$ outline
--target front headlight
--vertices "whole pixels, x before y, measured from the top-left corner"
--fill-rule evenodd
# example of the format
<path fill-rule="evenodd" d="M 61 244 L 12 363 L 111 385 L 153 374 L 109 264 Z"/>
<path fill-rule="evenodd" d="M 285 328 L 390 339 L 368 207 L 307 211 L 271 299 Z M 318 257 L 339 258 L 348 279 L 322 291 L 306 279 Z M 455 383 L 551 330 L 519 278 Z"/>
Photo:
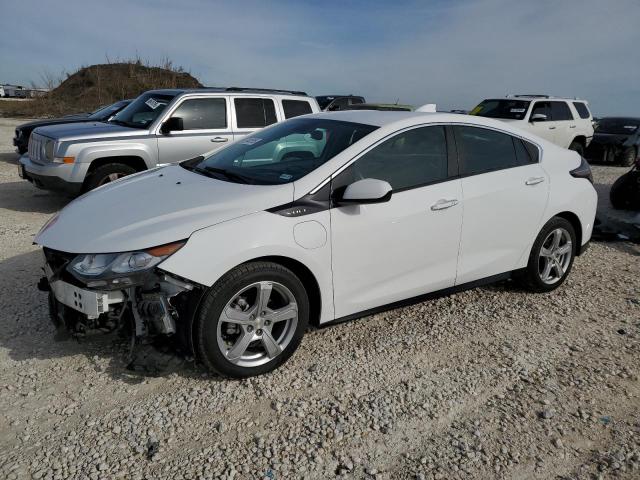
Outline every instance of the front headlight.
<path fill-rule="evenodd" d="M 136 273 L 147 270 L 155 266 L 180 249 L 187 241 L 180 241 L 141 251 L 137 251 L 121 253 L 97 254 L 83 254 L 79 255 L 70 263 L 69 268 L 81 276 L 87 276 L 94 277 Z"/>
<path fill-rule="evenodd" d="M 56 146 L 56 142 L 52 140 L 47 140 L 44 147 L 45 158 L 49 161 L 53 161 L 54 157 L 54 151 Z"/>

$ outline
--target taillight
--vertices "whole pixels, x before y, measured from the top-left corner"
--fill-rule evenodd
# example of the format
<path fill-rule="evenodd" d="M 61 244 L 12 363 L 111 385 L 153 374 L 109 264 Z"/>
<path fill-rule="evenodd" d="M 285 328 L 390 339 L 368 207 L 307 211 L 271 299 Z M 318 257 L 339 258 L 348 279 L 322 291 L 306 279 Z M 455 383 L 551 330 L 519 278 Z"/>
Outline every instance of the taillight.
<path fill-rule="evenodd" d="M 580 165 L 576 168 L 570 171 L 571 176 L 578 178 L 584 178 L 588 180 L 593 184 L 593 179 L 592 172 L 590 166 L 585 159 L 581 157 L 581 161 Z"/>

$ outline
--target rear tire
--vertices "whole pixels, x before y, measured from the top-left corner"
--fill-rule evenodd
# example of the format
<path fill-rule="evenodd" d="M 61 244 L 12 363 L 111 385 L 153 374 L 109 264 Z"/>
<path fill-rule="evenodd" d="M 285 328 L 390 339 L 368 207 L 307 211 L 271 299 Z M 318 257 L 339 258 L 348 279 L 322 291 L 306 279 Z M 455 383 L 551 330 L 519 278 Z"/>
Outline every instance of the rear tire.
<path fill-rule="evenodd" d="M 627 167 L 632 166 L 635 161 L 637 157 L 636 151 L 635 147 L 627 147 L 621 154 L 619 158 L 619 165 Z"/>
<path fill-rule="evenodd" d="M 568 220 L 560 217 L 554 217 L 542 228 L 533 245 L 526 268 L 515 276 L 515 280 L 522 286 L 534 292 L 549 292 L 559 287 L 566 279 L 572 267 L 578 245 L 574 228 Z"/>
<path fill-rule="evenodd" d="M 574 140 L 571 144 L 570 143 L 569 149 L 575 151 L 581 155 L 582 156 L 584 156 L 584 147 L 582 143 Z"/>
<path fill-rule="evenodd" d="M 631 209 L 640 208 L 640 172 L 633 170 L 619 177 L 612 185 L 609 193 L 609 197 L 612 205 L 615 209 Z"/>
<path fill-rule="evenodd" d="M 94 189 L 98 187 L 116 180 L 123 177 L 137 172 L 137 170 L 130 166 L 122 163 L 109 163 L 95 169 L 86 180 L 83 190 L 86 192 Z"/>
<path fill-rule="evenodd" d="M 288 360 L 299 346 L 308 324 L 309 314 L 309 300 L 303 284 L 293 272 L 279 264 L 268 262 L 255 262 L 239 266 L 220 279 L 205 295 L 194 322 L 194 349 L 198 359 L 210 370 L 226 377 L 241 378 L 264 374 L 277 368 Z"/>

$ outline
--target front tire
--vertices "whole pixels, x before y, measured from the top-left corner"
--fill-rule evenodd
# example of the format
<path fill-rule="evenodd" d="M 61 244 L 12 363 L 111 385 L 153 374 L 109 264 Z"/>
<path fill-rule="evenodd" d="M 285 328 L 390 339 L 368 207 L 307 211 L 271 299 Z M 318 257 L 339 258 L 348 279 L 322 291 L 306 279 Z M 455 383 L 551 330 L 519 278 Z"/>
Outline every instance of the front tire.
<path fill-rule="evenodd" d="M 119 179 L 130 174 L 136 173 L 136 169 L 128 165 L 121 163 L 109 163 L 97 168 L 90 174 L 85 183 L 84 188 L 85 192 Z"/>
<path fill-rule="evenodd" d="M 559 287 L 566 279 L 572 267 L 578 245 L 574 228 L 569 221 L 560 217 L 554 217 L 542 228 L 533 245 L 527 266 L 516 278 L 523 287 L 535 292 L 549 292 Z"/>
<path fill-rule="evenodd" d="M 226 377 L 241 378 L 263 374 L 272 371 L 287 361 L 299 346 L 308 324 L 309 314 L 309 300 L 303 284 L 291 270 L 272 262 L 254 262 L 239 266 L 224 276 L 208 291 L 196 316 L 194 327 L 194 349 L 199 360 L 210 370 Z"/>

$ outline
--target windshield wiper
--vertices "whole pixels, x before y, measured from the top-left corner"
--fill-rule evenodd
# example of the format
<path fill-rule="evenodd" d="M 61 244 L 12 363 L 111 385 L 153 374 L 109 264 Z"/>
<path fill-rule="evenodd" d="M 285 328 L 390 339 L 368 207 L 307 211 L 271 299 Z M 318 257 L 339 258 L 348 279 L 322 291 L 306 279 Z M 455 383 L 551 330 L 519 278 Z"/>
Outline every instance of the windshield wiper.
<path fill-rule="evenodd" d="M 198 166 L 190 165 L 189 162 L 191 161 L 188 161 L 181 163 L 182 167 L 188 170 L 201 174 L 210 178 L 218 178 L 221 176 L 238 183 L 244 183 L 246 184 L 253 183 L 253 180 L 248 177 L 225 170 L 220 168 L 207 166 L 203 168 Z"/>
<path fill-rule="evenodd" d="M 135 127 L 133 125 L 127 122 L 119 120 L 113 119 L 109 120 L 108 119 L 108 123 L 112 123 L 123 126 L 131 128 Z"/>
<path fill-rule="evenodd" d="M 239 183 L 253 183 L 253 179 L 249 177 L 239 174 L 223 169 L 215 167 L 209 166 L 205 166 L 204 168 L 194 167 L 195 169 L 200 170 L 204 170 L 211 173 L 222 175 L 231 180 L 235 181 Z"/>

